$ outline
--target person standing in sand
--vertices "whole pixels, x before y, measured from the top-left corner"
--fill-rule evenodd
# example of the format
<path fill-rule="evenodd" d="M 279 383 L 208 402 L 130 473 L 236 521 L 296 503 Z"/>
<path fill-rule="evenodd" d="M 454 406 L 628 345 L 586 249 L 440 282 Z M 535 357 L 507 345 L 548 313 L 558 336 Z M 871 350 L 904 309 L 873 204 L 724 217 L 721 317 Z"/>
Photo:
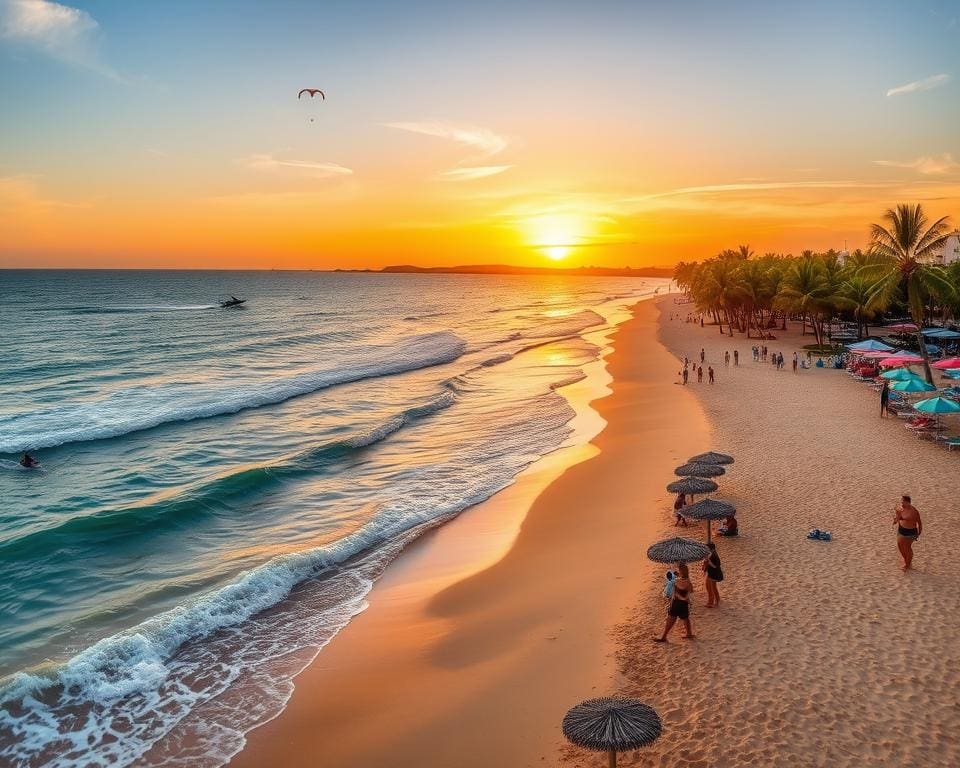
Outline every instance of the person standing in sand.
<path fill-rule="evenodd" d="M 708 368 L 708 374 L 709 384 L 714 384 L 715 378 L 714 369 L 710 365 Z"/>
<path fill-rule="evenodd" d="M 733 355 L 734 365 L 735 367 L 739 366 L 739 355 L 738 350 L 734 350 Z"/>
<path fill-rule="evenodd" d="M 913 556 L 912 545 L 922 532 L 922 522 L 919 511 L 913 506 L 910 495 L 904 495 L 895 509 L 895 518 L 894 523 L 897 527 L 897 539 L 898 549 L 905 562 L 901 569 L 905 571 L 911 569 Z"/>
<path fill-rule="evenodd" d="M 686 630 L 685 639 L 694 639 L 689 614 L 689 597 L 693 590 L 693 585 L 689 578 L 688 566 L 682 563 L 677 566 L 678 575 L 674 582 L 673 594 L 668 611 L 668 615 L 663 633 L 660 637 L 653 638 L 655 642 L 667 642 L 667 636 L 678 619 L 682 620 Z"/>
<path fill-rule="evenodd" d="M 689 373 L 687 367 L 685 366 L 682 372 L 682 380 L 684 386 L 688 383 L 688 379 Z"/>
<path fill-rule="evenodd" d="M 888 414 L 888 408 L 890 387 L 888 379 L 884 381 L 880 394 L 880 414 L 881 418 Z"/>
<path fill-rule="evenodd" d="M 697 367 L 697 377 L 698 383 L 702 383 L 703 379 L 703 369 L 702 365 L 698 366 Z"/>
<path fill-rule="evenodd" d="M 705 558 L 702 564 L 702 568 L 705 574 L 705 586 L 707 594 L 707 607 L 713 607 L 719 604 L 720 598 L 717 583 L 724 579 L 724 575 L 721 567 L 721 562 L 714 543 L 710 541 L 707 545 L 710 551 L 709 555 Z"/>
<path fill-rule="evenodd" d="M 730 352 L 726 350 L 724 358 L 725 367 L 729 367 L 730 361 Z"/>

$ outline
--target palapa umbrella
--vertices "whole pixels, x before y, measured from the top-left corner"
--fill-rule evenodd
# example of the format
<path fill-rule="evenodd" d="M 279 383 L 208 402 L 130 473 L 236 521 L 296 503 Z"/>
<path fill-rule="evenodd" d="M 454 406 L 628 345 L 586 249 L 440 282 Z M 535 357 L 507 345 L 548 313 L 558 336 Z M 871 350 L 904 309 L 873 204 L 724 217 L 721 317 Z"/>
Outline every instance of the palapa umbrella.
<path fill-rule="evenodd" d="M 692 462 L 679 466 L 674 470 L 676 475 L 681 476 L 691 476 L 705 478 L 719 476 L 725 474 L 725 469 L 721 466 L 717 464 L 710 464 L 704 463 Z"/>
<path fill-rule="evenodd" d="M 685 563 L 701 561 L 709 555 L 710 551 L 706 545 L 691 539 L 676 537 L 656 542 L 647 549 L 647 557 L 652 561 L 660 563 Z"/>
<path fill-rule="evenodd" d="M 887 371 L 880 374 L 880 377 L 891 381 L 900 382 L 916 379 L 923 380 L 916 373 L 905 368 L 899 368 Z"/>
<path fill-rule="evenodd" d="M 692 495 L 708 493 L 712 493 L 718 489 L 717 483 L 711 480 L 705 478 L 689 476 L 677 481 L 672 482 L 666 486 L 666 490 L 671 493 L 681 493 Z"/>
<path fill-rule="evenodd" d="M 707 542 L 711 542 L 711 521 L 714 520 L 724 519 L 735 514 L 736 510 L 733 505 L 723 501 L 708 498 L 687 506 L 683 508 L 682 512 L 683 516 L 698 520 L 707 520 Z"/>
<path fill-rule="evenodd" d="M 918 392 L 928 392 L 936 390 L 936 387 L 920 378 L 911 377 L 909 379 L 898 381 L 891 385 L 890 389 L 901 392 L 915 393 Z"/>
<path fill-rule="evenodd" d="M 615 768 L 618 752 L 636 749 L 653 743 L 662 733 L 662 723 L 657 713 L 653 708 L 639 700 L 615 696 L 587 700 L 571 708 L 563 718 L 562 729 L 564 736 L 575 745 L 598 751 L 606 751 L 609 756 L 609 767 Z"/>
<path fill-rule="evenodd" d="M 688 459 L 688 463 L 701 463 L 721 465 L 726 465 L 734 463 L 734 458 L 729 455 L 713 451 L 710 451 L 705 453 L 699 454 Z"/>
<path fill-rule="evenodd" d="M 960 368 L 960 358 L 956 357 L 948 358 L 932 363 L 932 367 L 943 370 L 948 369 L 955 369 Z"/>

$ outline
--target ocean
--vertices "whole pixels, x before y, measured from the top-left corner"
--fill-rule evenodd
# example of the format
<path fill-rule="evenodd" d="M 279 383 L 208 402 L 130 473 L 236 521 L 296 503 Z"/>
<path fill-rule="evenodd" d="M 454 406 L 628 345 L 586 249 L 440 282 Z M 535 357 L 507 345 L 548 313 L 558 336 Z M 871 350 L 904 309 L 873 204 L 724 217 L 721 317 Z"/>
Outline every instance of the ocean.
<path fill-rule="evenodd" d="M 282 712 L 298 673 L 362 609 L 371 586 L 390 561 L 415 537 L 497 492 L 543 455 L 583 439 L 569 425 L 575 412 L 563 388 L 584 378 L 614 326 L 628 317 L 627 306 L 668 283 L 659 279 L 283 272 L 0 271 L 0 752 L 0 764 L 19 766 L 220 766 L 242 747 L 246 731 Z M 221 309 L 218 301 L 233 294 L 248 299 L 244 307 Z M 40 459 L 37 470 L 17 465 L 23 450 Z"/>

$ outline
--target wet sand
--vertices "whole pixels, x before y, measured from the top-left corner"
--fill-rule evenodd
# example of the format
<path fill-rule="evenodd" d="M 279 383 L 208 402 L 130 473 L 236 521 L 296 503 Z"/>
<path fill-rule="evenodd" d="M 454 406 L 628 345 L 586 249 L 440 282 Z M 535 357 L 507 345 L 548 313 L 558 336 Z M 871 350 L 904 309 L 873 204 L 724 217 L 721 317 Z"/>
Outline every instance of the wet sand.
<path fill-rule="evenodd" d="M 674 385 L 675 361 L 657 341 L 657 307 L 650 300 L 636 305 L 634 318 L 621 325 L 613 338 L 614 351 L 606 358 L 613 392 L 592 404 L 608 426 L 586 447 L 561 451 L 537 464 L 519 482 L 416 543 L 399 557 L 369 595 L 370 608 L 343 630 L 296 681 L 296 690 L 284 714 L 250 734 L 246 749 L 233 759 L 231 766 L 459 766 L 556 766 L 563 753 L 560 719 L 568 708 L 583 698 L 619 691 L 623 684 L 615 653 L 622 639 L 610 632 L 636 604 L 637 596 L 661 588 L 661 567 L 646 562 L 645 550 L 657 537 L 671 505 L 663 488 L 677 463 L 709 447 L 707 424 L 692 392 Z M 580 754 L 581 764 L 605 764 L 605 757 Z"/>

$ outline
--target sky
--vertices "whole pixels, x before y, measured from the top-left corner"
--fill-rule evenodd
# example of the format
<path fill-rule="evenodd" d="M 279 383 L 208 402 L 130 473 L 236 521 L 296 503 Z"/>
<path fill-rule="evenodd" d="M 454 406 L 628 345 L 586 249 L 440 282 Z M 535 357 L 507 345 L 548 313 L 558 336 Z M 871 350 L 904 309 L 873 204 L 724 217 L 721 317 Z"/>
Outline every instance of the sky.
<path fill-rule="evenodd" d="M 865 246 L 869 224 L 898 202 L 921 202 L 931 217 L 947 215 L 960 227 L 960 1 L 906 2 L 694 2 L 386 2 L 196 2 L 0 0 L 0 267 L 277 268 L 377 268 L 392 264 L 442 265 L 496 263 L 542 266 L 652 266 L 705 257 L 745 242 L 759 253 Z M 297 97 L 302 87 L 323 89 L 326 99 Z"/>

